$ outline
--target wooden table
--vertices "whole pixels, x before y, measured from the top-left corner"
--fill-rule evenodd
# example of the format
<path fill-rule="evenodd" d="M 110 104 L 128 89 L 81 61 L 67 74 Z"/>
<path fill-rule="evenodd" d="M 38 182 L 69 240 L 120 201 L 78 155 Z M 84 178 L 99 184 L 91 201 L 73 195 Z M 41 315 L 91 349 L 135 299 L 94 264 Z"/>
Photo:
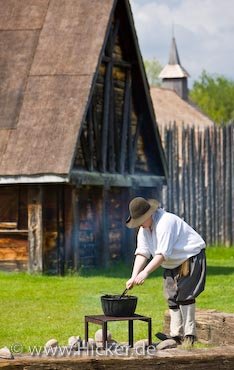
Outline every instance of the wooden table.
<path fill-rule="evenodd" d="M 150 317 L 134 314 L 133 316 L 127 317 L 117 317 L 113 316 L 97 315 L 91 315 L 85 316 L 85 340 L 86 344 L 88 341 L 89 327 L 89 323 L 91 323 L 98 324 L 102 326 L 102 330 L 103 336 L 102 335 L 103 343 L 103 348 L 105 349 L 107 345 L 107 323 L 109 322 L 124 321 L 128 321 L 128 343 L 130 347 L 133 347 L 134 340 L 133 329 L 133 323 L 136 319 L 137 320 L 143 321 L 148 323 L 148 345 L 152 345 L 152 321 Z"/>

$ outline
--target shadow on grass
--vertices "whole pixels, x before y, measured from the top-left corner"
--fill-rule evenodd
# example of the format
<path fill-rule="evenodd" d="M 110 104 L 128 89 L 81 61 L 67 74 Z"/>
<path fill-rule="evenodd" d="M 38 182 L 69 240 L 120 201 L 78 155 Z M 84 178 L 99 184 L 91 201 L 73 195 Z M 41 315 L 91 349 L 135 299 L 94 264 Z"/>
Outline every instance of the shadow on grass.
<path fill-rule="evenodd" d="M 123 278 L 127 279 L 130 278 L 132 269 L 131 266 L 127 266 L 122 263 L 117 263 L 107 269 L 101 268 L 81 268 L 79 275 L 84 277 L 97 276 L 101 276 L 115 278 Z M 228 266 L 207 266 L 207 275 L 230 275 L 234 274 L 234 267 Z M 160 268 L 159 269 L 152 273 L 149 277 L 149 278 L 158 277 L 163 275 L 163 270 L 164 269 Z"/>
<path fill-rule="evenodd" d="M 230 275 L 234 274 L 234 267 L 228 266 L 207 266 L 207 275 Z"/>
<path fill-rule="evenodd" d="M 101 276 L 115 278 L 123 278 L 128 279 L 131 277 L 132 267 L 126 265 L 122 263 L 116 263 L 111 266 L 107 269 L 103 268 L 81 268 L 79 272 L 79 275 L 83 277 L 97 276 Z M 151 278 L 157 276 L 162 276 L 162 268 L 159 268 L 159 269 L 149 276 L 149 278 Z"/>

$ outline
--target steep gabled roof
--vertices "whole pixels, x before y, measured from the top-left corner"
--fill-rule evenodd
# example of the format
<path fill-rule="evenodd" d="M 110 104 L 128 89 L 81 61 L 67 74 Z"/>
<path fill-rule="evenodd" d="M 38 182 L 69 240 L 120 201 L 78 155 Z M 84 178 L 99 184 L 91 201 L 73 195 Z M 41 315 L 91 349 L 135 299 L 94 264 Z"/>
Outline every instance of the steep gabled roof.
<path fill-rule="evenodd" d="M 189 73 L 183 68 L 180 62 L 180 60 L 176 44 L 175 38 L 173 36 L 172 40 L 170 52 L 169 57 L 169 61 L 168 63 L 159 74 L 159 78 L 165 79 L 170 78 L 178 78 L 189 77 Z"/>
<path fill-rule="evenodd" d="M 0 0 L 1 11 L 0 22 L 0 52 L 1 56 L 0 79 L 0 177 L 15 176 L 20 182 L 24 176 L 38 176 L 34 181 L 40 181 L 39 175 L 47 176 L 47 181 L 68 181 L 80 130 L 81 125 L 86 114 L 96 76 L 112 19 L 117 0 L 15 0 Z M 142 60 L 140 60 L 145 86 L 146 94 L 153 118 L 153 110 L 144 72 Z M 159 148 L 163 160 L 163 154 L 157 128 L 156 131 Z M 127 9 L 131 8 L 126 0 Z M 134 27 L 132 19 L 131 27 Z"/>
<path fill-rule="evenodd" d="M 85 112 L 90 91 L 107 30 L 113 5 L 113 0 L 98 1 L 88 0 L 50 0 L 13 0 L 6 2 L 2 0 L 1 9 L 4 9 L 5 17 L 1 17 L 0 32 L 3 48 L 10 45 L 3 44 L 6 38 L 13 42 L 9 51 L 1 52 L 1 57 L 6 58 L 2 62 L 6 67 L 7 76 L 2 75 L 1 81 L 6 82 L 1 94 L 1 102 L 9 105 L 9 110 L 16 113 L 5 126 L 5 115 L 1 113 L 1 127 L 12 127 L 10 131 L 0 129 L 1 142 L 0 175 L 67 174 L 70 168 L 79 130 Z M 18 40 L 22 41 L 19 49 L 14 47 Z M 1 105 L 1 110 L 6 109 Z"/>

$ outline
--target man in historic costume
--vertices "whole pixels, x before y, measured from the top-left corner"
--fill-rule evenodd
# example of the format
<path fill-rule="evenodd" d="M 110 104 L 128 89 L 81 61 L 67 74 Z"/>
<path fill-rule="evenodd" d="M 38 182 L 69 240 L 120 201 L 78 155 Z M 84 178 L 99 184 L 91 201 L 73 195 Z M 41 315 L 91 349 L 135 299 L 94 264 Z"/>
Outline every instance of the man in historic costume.
<path fill-rule="evenodd" d="M 174 338 L 178 344 L 183 341 L 185 345 L 193 345 L 196 338 L 195 315 L 195 298 L 204 290 L 206 274 L 206 263 L 205 250 L 206 244 L 199 234 L 183 220 L 174 214 L 167 212 L 160 208 L 158 200 L 147 200 L 141 197 L 136 197 L 130 202 L 129 207 L 130 215 L 126 222 L 126 226 L 130 228 L 135 228 L 140 227 L 137 236 L 137 247 L 135 253 L 135 260 L 131 278 L 126 282 L 126 286 L 129 290 L 135 285 L 143 284 L 148 275 L 160 266 L 164 267 L 164 290 L 168 303 L 170 315 L 170 336 L 158 332 L 156 336 L 160 339 Z M 153 256 L 150 262 L 147 261 Z"/>

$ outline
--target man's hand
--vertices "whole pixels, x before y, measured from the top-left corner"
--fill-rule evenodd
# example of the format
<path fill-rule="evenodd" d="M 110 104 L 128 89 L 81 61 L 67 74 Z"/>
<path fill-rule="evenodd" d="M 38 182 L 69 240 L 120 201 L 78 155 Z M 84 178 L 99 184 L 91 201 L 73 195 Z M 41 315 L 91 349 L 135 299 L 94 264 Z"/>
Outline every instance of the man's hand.
<path fill-rule="evenodd" d="M 126 283 L 126 287 L 127 289 L 131 289 L 134 285 L 134 278 L 133 277 L 129 279 Z"/>
<path fill-rule="evenodd" d="M 148 272 L 147 272 L 144 270 L 142 271 L 138 274 L 134 280 L 134 282 L 136 285 L 140 285 L 144 283 L 145 280 L 148 276 Z"/>

